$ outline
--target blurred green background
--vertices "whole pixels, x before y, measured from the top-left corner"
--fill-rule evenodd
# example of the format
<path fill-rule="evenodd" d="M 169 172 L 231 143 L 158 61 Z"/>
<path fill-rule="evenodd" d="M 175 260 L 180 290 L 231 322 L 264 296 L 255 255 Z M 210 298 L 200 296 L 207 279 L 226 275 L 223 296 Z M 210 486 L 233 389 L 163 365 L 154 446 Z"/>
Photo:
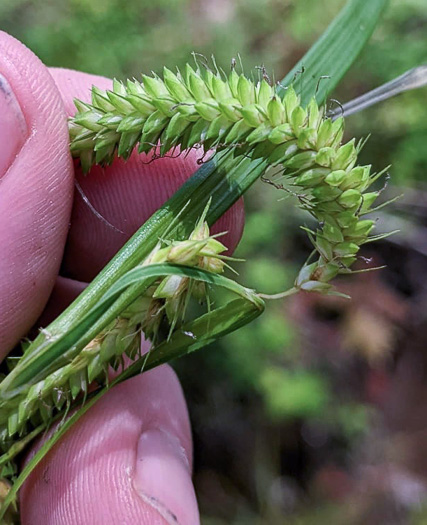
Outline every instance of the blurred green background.
<path fill-rule="evenodd" d="M 390 197 L 404 192 L 404 198 L 377 214 L 379 231 L 399 228 L 402 233 L 367 248 L 364 255 L 389 268 L 381 272 L 358 275 L 339 283 L 354 299 L 350 302 L 307 295 L 269 304 L 265 316 L 210 348 L 176 364 L 189 404 L 195 439 L 195 483 L 204 525 L 253 524 L 427 523 L 423 509 L 427 491 L 427 464 L 423 466 L 427 444 L 425 360 L 427 294 L 424 273 L 427 269 L 427 178 L 427 88 L 402 95 L 347 119 L 347 135 L 360 138 L 372 134 L 361 156 L 361 163 L 372 163 L 377 170 L 392 163 L 392 179 L 383 195 Z M 344 0 L 156 0 L 72 0 L 64 1 L 2 0 L 0 4 L 0 27 L 22 41 L 47 64 L 123 79 L 151 70 L 160 73 L 164 64 L 172 69 L 192 59 L 191 51 L 215 56 L 218 64 L 228 69 L 232 56 L 242 55 L 246 72 L 263 63 L 276 80 L 284 77 L 344 5 Z M 309 220 L 291 205 L 292 197 L 260 181 L 246 199 L 247 220 L 244 236 L 237 253 L 248 262 L 238 265 L 241 282 L 268 294 L 288 288 L 311 248 L 299 226 Z M 425 0 L 394 0 L 363 53 L 333 96 L 342 103 L 427 61 L 427 6 Z"/>

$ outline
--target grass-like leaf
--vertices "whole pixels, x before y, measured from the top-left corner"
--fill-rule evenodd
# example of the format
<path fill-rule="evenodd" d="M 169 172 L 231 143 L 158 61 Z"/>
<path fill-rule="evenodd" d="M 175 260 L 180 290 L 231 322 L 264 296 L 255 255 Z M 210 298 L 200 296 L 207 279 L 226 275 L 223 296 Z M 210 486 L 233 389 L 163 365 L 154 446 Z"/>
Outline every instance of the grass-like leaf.
<path fill-rule="evenodd" d="M 318 40 L 286 76 L 281 83 L 285 87 L 296 80 L 302 97 L 302 101 L 307 103 L 314 94 L 318 103 L 323 103 L 340 81 L 366 44 L 375 28 L 383 12 L 388 4 L 388 0 L 350 0 Z"/>

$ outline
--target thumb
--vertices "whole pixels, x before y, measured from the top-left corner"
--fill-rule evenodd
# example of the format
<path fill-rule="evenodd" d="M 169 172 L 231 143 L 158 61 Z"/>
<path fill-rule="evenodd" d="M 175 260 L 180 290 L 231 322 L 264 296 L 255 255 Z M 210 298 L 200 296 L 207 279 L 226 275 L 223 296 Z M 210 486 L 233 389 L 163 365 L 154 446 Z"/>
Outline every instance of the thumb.
<path fill-rule="evenodd" d="M 182 391 L 177 379 L 171 368 L 163 366 L 115 386 L 86 413 L 43 459 L 21 489 L 21 516 L 23 525 L 75 525 L 119 524 L 128 525 L 199 525 L 199 519 L 196 499 L 191 479 L 192 446 L 188 415 Z"/>
<path fill-rule="evenodd" d="M 73 185 L 73 173 L 71 160 L 68 153 L 68 135 L 65 111 L 58 91 L 47 69 L 32 52 L 12 37 L 0 31 L 0 244 L 0 360 L 28 330 L 40 314 L 48 298 L 58 272 L 66 237 L 72 201 Z"/>

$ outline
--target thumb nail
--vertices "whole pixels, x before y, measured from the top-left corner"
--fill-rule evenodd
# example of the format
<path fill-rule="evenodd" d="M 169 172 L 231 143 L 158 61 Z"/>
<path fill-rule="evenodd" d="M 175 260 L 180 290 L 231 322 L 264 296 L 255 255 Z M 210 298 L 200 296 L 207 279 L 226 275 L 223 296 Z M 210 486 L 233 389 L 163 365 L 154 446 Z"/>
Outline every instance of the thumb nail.
<path fill-rule="evenodd" d="M 21 149 L 27 137 L 27 127 L 23 113 L 8 81 L 0 74 L 0 142 L 1 146 L 0 157 L 0 178 L 6 173 Z"/>
<path fill-rule="evenodd" d="M 153 429 L 145 432 L 141 435 L 138 443 L 134 483 L 134 487 L 140 497 L 163 517 L 168 524 L 197 525 L 199 521 L 196 500 L 192 483 L 189 462 L 184 449 L 176 437 L 159 429 Z"/>

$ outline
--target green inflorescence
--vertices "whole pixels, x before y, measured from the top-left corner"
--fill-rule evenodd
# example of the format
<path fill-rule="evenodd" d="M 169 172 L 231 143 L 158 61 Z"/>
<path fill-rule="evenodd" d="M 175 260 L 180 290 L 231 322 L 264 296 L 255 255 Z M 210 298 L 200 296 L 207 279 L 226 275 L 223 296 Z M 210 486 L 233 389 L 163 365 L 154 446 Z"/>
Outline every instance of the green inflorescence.
<path fill-rule="evenodd" d="M 207 297 L 204 283 L 176 275 L 171 275 L 156 281 L 111 323 L 83 348 L 79 354 L 66 365 L 59 368 L 44 379 L 21 390 L 19 394 L 10 399 L 0 400 L 0 450 L 9 448 L 13 436 L 18 433 L 22 437 L 32 428 L 42 423 L 47 425 L 52 419 L 54 413 L 65 408 L 81 394 L 87 395 L 89 384 L 95 380 L 102 384 L 108 381 L 108 372 L 109 366 L 116 370 L 123 365 L 123 358 L 126 354 L 132 360 L 140 353 L 142 333 L 154 343 L 158 340 L 158 334 L 163 321 L 167 321 L 170 335 L 184 320 L 185 312 L 190 295 L 200 300 Z M 164 247 L 160 241 L 151 253 L 140 265 L 144 266 L 166 263 L 178 264 L 202 269 L 217 274 L 223 273 L 225 264 L 224 259 L 230 259 L 220 254 L 227 249 L 220 241 L 210 235 L 208 226 L 202 216 L 188 240 L 168 243 Z"/>
<path fill-rule="evenodd" d="M 85 173 L 96 163 L 107 166 L 117 156 L 127 159 L 138 145 L 138 152 L 158 151 L 161 156 L 176 148 L 183 150 L 198 146 L 206 151 L 232 148 L 239 155 L 265 159 L 270 167 L 280 168 L 296 190 L 299 206 L 308 211 L 320 224 L 316 231 L 307 230 L 318 256 L 316 261 L 306 263 L 299 273 L 292 289 L 282 295 L 301 290 L 331 294 L 336 293 L 329 281 L 339 273 L 348 273 L 362 244 L 373 239 L 369 235 L 375 222 L 362 216 L 372 211 L 372 206 L 380 192 L 368 190 L 381 174 L 371 174 L 371 166 L 355 166 L 360 148 L 354 140 L 342 145 L 343 119 L 332 120 L 326 117 L 313 98 L 305 109 L 293 87 L 288 88 L 282 100 L 265 78 L 255 83 L 233 70 L 227 78 L 220 74 L 187 66 L 183 74 L 165 69 L 163 78 L 144 76 L 142 82 L 128 81 L 127 86 L 115 80 L 112 91 L 105 91 L 92 87 L 92 104 L 76 101 L 77 112 L 70 122 L 71 152 L 80 159 Z M 172 275 L 153 282 L 151 286 L 67 363 L 40 381 L 30 384 L 11 397 L 6 396 L 0 403 L 0 447 L 7 451 L 17 433 L 21 438 L 37 425 L 47 425 L 54 414 L 66 407 L 82 393 L 86 395 L 90 381 L 106 382 L 108 366 L 119 367 L 125 354 L 133 358 L 139 353 L 141 332 L 154 341 L 164 318 L 172 332 L 181 321 L 190 294 L 202 297 L 205 285 L 180 276 Z M 141 265 L 171 262 L 219 273 L 224 269 L 223 245 L 211 236 L 203 215 L 189 239 L 157 246 Z"/>
<path fill-rule="evenodd" d="M 129 80 L 126 85 L 115 80 L 112 91 L 103 91 L 93 86 L 91 104 L 76 100 L 77 114 L 70 121 L 71 150 L 74 156 L 80 158 L 83 170 L 87 172 L 94 163 L 108 166 L 117 155 L 127 160 L 136 146 L 140 154 L 158 148 L 161 156 L 177 146 L 181 151 L 199 145 L 205 150 L 232 148 L 256 158 L 262 157 L 268 160 L 270 166 L 280 167 L 297 189 L 300 207 L 308 211 L 320 224 L 316 231 L 309 231 L 309 236 L 319 256 L 317 261 L 305 264 L 295 282 L 295 289 L 325 293 L 334 293 L 330 280 L 340 273 L 348 273 L 362 244 L 368 241 L 368 237 L 374 226 L 374 220 L 361 218 L 371 211 L 380 191 L 367 191 L 382 173 L 371 174 L 371 166 L 355 166 L 360 148 L 354 140 L 342 145 L 344 123 L 342 117 L 334 121 L 326 117 L 313 98 L 305 109 L 292 86 L 288 88 L 283 100 L 277 95 L 276 88 L 263 79 L 256 83 L 239 74 L 233 69 L 228 77 L 208 70 L 195 69 L 188 65 L 183 73 L 164 69 L 163 79 L 157 76 L 143 76 L 143 81 Z"/>

